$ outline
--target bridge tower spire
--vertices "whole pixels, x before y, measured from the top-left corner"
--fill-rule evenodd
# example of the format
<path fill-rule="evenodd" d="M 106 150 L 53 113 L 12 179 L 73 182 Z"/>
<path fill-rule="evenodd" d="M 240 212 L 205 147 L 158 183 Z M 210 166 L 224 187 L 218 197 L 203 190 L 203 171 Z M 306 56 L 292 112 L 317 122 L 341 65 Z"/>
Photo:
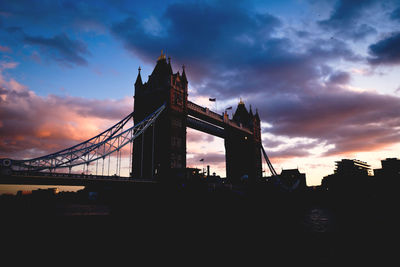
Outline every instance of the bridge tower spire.
<path fill-rule="evenodd" d="M 182 65 L 182 81 L 187 84 L 188 83 L 185 71 L 185 65 Z"/>
<path fill-rule="evenodd" d="M 139 65 L 138 71 L 137 80 L 136 78 L 135 86 L 138 85 L 138 86 L 142 86 L 143 84 L 141 76 L 141 68 Z"/>

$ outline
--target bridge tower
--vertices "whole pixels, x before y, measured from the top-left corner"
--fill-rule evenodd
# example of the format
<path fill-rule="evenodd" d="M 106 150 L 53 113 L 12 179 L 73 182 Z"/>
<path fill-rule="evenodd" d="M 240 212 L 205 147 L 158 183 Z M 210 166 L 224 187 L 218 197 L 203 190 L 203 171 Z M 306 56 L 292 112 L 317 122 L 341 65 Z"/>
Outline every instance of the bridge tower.
<path fill-rule="evenodd" d="M 254 116 L 252 109 L 248 112 L 243 101 L 241 99 L 234 114 L 232 121 L 242 127 L 249 129 L 251 133 L 240 131 L 235 127 L 227 125 L 225 128 L 225 141 L 226 170 L 227 176 L 232 183 L 241 183 L 245 180 L 250 183 L 261 179 L 262 175 L 261 150 L 261 133 L 260 120 L 258 110 Z"/>
<path fill-rule="evenodd" d="M 161 52 L 154 69 L 147 82 L 143 83 L 140 72 L 140 68 L 135 84 L 134 105 L 134 122 L 138 123 L 165 103 L 166 108 L 154 124 L 146 130 L 145 134 L 135 140 L 133 147 L 132 177 L 137 178 L 144 178 L 167 177 L 171 175 L 176 175 L 186 167 L 186 138 L 188 83 L 183 65 L 182 75 L 179 72 L 173 73 L 169 56 L 167 61 L 166 55 Z"/>

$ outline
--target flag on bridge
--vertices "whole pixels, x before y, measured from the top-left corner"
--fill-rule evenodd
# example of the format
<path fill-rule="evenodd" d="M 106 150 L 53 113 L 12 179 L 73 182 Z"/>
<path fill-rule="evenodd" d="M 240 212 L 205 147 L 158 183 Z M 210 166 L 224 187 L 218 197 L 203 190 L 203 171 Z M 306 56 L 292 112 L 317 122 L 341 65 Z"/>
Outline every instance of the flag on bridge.
<path fill-rule="evenodd" d="M 216 101 L 216 98 L 209 98 L 209 101 L 214 102 Z"/>

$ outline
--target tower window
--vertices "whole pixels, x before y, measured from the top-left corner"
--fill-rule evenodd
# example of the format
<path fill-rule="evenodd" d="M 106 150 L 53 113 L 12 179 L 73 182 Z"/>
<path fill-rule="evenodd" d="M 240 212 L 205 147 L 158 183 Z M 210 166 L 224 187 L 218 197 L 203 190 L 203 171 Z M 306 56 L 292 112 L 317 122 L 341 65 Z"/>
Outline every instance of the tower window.
<path fill-rule="evenodd" d="M 171 138 L 171 146 L 175 148 L 181 148 L 182 144 L 182 138 L 178 137 L 175 137 L 175 136 Z"/>
<path fill-rule="evenodd" d="M 177 91 L 174 91 L 174 95 L 173 102 L 175 105 L 182 106 L 183 104 L 183 98 L 181 93 Z"/>

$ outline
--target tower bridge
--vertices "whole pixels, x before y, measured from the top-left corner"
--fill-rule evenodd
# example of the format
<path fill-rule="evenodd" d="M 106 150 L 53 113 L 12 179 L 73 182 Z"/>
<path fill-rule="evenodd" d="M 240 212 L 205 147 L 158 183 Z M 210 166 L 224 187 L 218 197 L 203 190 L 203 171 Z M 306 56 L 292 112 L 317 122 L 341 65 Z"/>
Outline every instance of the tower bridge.
<path fill-rule="evenodd" d="M 84 180 L 88 181 L 105 179 L 119 181 L 145 181 L 164 180 L 181 175 L 186 171 L 186 139 L 187 127 L 192 128 L 224 139 L 226 166 L 226 177 L 231 184 L 239 183 L 241 178 L 248 177 L 249 181 L 256 181 L 262 178 L 262 157 L 263 155 L 273 176 L 277 175 L 262 146 L 260 120 L 258 112 L 253 113 L 252 108 L 248 111 L 243 101 L 240 101 L 231 120 L 226 111 L 221 115 L 188 100 L 188 80 L 183 66 L 182 72 L 173 72 L 170 59 L 162 52 L 154 69 L 146 82 L 142 80 L 140 67 L 134 86 L 134 111 L 115 125 L 91 139 L 69 148 L 48 155 L 26 160 L 0 159 L 0 166 L 1 176 L 9 178 L 0 180 L 12 182 L 13 177 L 23 176 L 22 181 L 32 181 L 32 177 L 58 180 L 62 184 L 68 183 L 68 179 L 76 183 L 80 183 Z M 122 161 L 121 151 L 126 146 L 130 147 L 130 176 L 122 179 L 120 173 Z M 109 174 L 111 154 L 116 160 L 115 175 Z M 71 168 L 82 165 L 83 169 L 81 175 L 71 172 Z M 127 127 L 127 123 L 133 119 L 134 123 L 132 127 Z M 97 171 L 89 172 L 89 164 Z"/>
<path fill-rule="evenodd" d="M 258 112 L 254 115 L 252 110 L 248 111 L 241 100 L 231 121 L 226 112 L 221 115 L 188 100 L 188 83 L 184 66 L 181 75 L 178 70 L 175 74 L 172 69 L 170 58 L 166 59 L 165 55 L 161 54 L 153 71 L 146 82 L 142 82 L 140 68 L 135 84 L 134 104 L 135 108 L 134 115 L 135 122 L 140 121 L 151 113 L 157 107 L 166 102 L 166 109 L 154 125 L 153 130 L 145 133 L 134 143 L 133 168 L 133 177 L 151 177 L 160 173 L 166 176 L 177 175 L 179 171 L 186 168 L 186 127 L 202 131 L 219 137 L 224 138 L 225 147 L 226 169 L 227 178 L 233 183 L 238 182 L 242 176 L 246 176 L 251 180 L 256 180 L 262 178 L 261 149 L 261 130 Z"/>

